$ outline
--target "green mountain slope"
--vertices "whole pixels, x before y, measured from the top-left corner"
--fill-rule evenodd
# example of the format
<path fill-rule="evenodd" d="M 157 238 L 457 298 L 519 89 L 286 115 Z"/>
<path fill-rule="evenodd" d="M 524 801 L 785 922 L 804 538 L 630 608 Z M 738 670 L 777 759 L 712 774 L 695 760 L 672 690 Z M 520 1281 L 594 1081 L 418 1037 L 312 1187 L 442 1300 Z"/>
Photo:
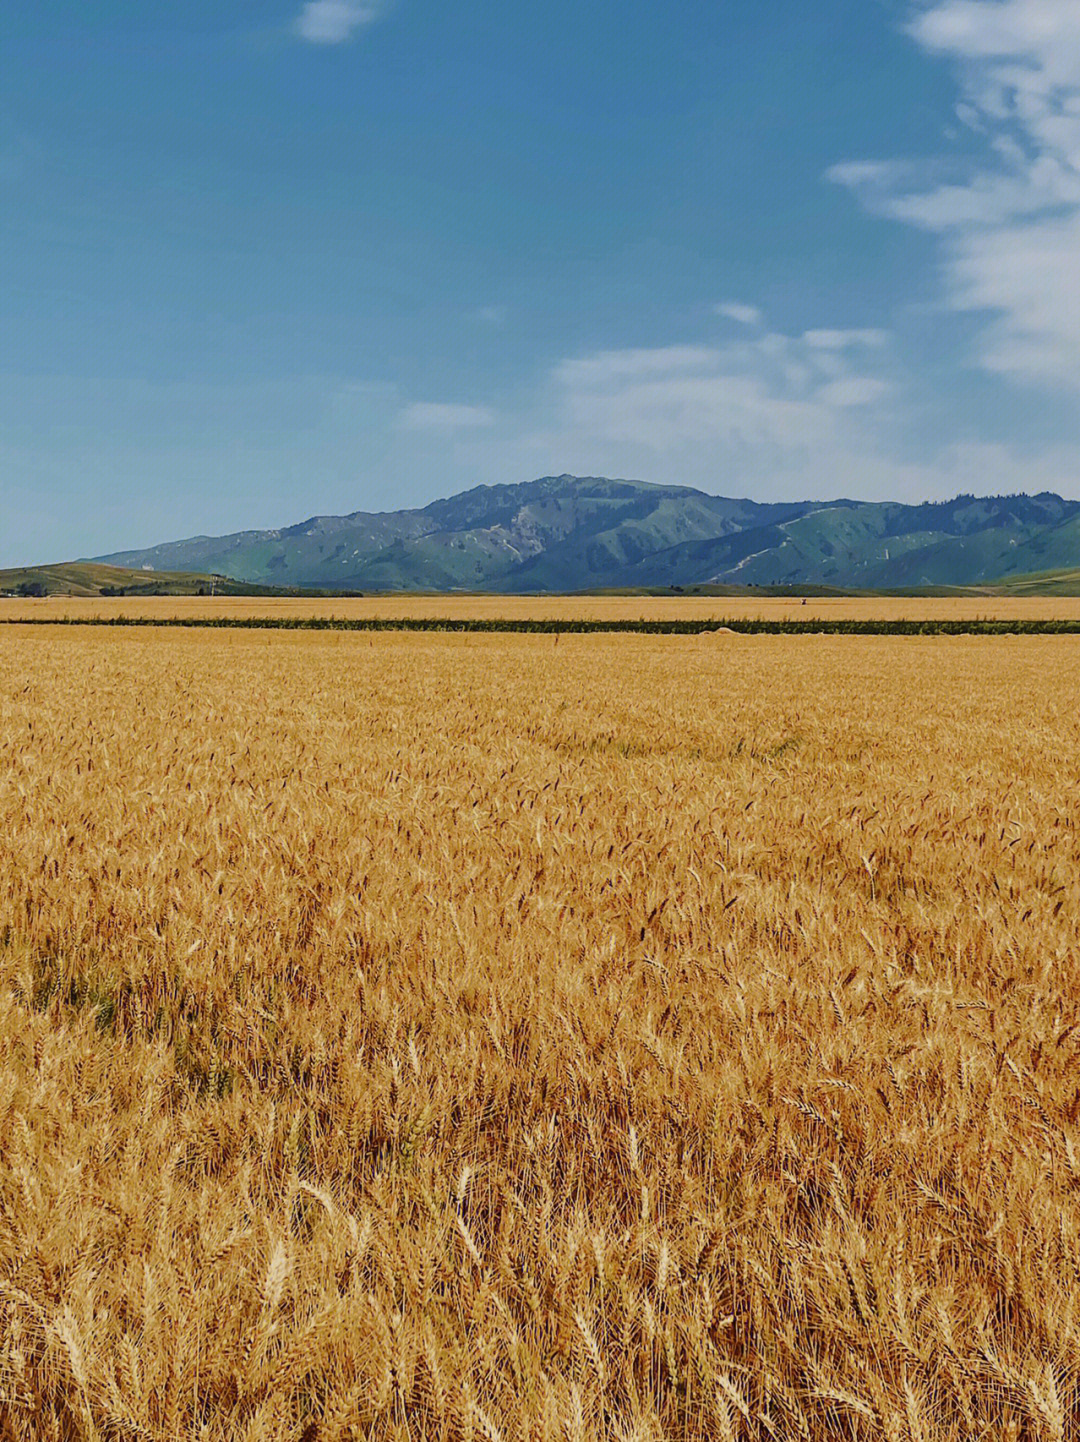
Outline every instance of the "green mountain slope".
<path fill-rule="evenodd" d="M 708 584 L 878 589 L 985 584 L 1013 574 L 1080 567 L 1080 503 L 1054 496 L 964 497 L 942 503 L 915 505 L 842 501 L 771 504 L 708 495 L 692 488 L 560 475 L 522 484 L 479 487 L 414 511 L 315 517 L 282 530 L 248 531 L 220 538 L 198 537 L 98 559 L 118 566 L 223 573 L 243 582 L 284 587 L 366 590 L 486 590 L 512 592 Z"/>
<path fill-rule="evenodd" d="M 690 581 L 761 586 L 825 585 L 870 590 L 938 586 L 962 586 L 989 583 L 1015 572 L 1039 569 L 1032 561 L 1051 535 L 1061 538 L 1045 551 L 1053 565 L 1080 564 L 1080 505 L 1048 494 L 1033 497 L 963 498 L 932 505 L 839 502 L 820 506 L 792 520 L 658 553 L 633 567 L 627 584 L 668 585 Z"/>
<path fill-rule="evenodd" d="M 114 565 L 222 572 L 242 581 L 276 585 L 358 589 L 554 589 L 618 578 L 622 569 L 654 551 L 690 539 L 728 534 L 771 517 L 801 514 L 805 506 L 768 506 L 711 496 L 688 488 L 654 486 L 639 482 L 561 476 L 516 485 L 481 487 L 413 511 L 314 518 L 282 530 L 243 532 L 220 538 L 200 537 L 97 558 Z"/>

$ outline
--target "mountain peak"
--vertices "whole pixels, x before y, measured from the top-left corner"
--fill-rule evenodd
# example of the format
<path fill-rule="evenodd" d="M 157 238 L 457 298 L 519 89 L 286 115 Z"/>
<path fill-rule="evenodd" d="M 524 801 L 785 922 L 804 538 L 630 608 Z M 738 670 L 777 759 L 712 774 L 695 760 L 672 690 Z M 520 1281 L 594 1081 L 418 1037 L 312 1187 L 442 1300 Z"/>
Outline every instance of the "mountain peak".
<path fill-rule="evenodd" d="M 685 486 L 563 474 L 517 483 L 481 485 L 414 510 L 313 516 L 287 528 L 196 538 L 95 558 L 111 565 L 218 573 L 243 582 L 356 590 L 578 590 L 594 587 L 694 585 L 702 583 L 873 588 L 972 584 L 1054 567 L 1080 566 L 1080 503 L 1052 494 L 983 497 L 968 495 L 915 505 L 845 500 L 768 503 L 716 496 Z"/>

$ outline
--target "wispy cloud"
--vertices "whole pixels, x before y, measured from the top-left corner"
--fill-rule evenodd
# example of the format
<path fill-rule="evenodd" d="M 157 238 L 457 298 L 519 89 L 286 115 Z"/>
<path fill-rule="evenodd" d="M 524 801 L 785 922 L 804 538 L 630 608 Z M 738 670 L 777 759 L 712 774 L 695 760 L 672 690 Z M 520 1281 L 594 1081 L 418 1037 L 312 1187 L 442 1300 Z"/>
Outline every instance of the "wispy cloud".
<path fill-rule="evenodd" d="M 479 307 L 471 312 L 472 319 L 481 324 L 495 328 L 500 328 L 505 325 L 507 318 L 507 308 L 503 305 L 493 304 Z"/>
<path fill-rule="evenodd" d="M 983 368 L 1023 382 L 1080 388 L 1080 105 L 1080 4 L 1075 0 L 937 0 L 913 19 L 909 31 L 922 48 L 956 62 L 962 90 L 957 116 L 971 131 L 985 137 L 984 159 L 968 169 L 944 157 L 933 163 L 853 161 L 834 167 L 831 178 L 855 190 L 868 208 L 942 237 L 947 302 L 955 309 L 987 313 L 976 356 Z"/>
<path fill-rule="evenodd" d="M 846 354 L 866 332 L 817 331 L 795 338 L 771 331 L 754 338 L 714 347 L 682 346 L 602 352 L 561 362 L 553 374 L 576 418 L 614 439 L 627 436 L 659 448 L 725 437 L 740 444 L 750 440 L 801 446 L 826 439 L 836 428 L 839 412 L 881 401 L 892 389 L 879 361 L 864 354 Z M 873 331 L 873 349 L 883 347 L 888 337 Z"/>
<path fill-rule="evenodd" d="M 359 31 L 379 18 L 383 11 L 383 5 L 376 3 L 362 3 L 358 0 L 308 0 L 296 21 L 296 30 L 300 37 L 312 43 L 333 45 L 348 41 Z"/>
<path fill-rule="evenodd" d="M 764 316 L 759 330 L 713 346 L 670 345 L 647 349 L 610 350 L 566 358 L 552 369 L 542 422 L 525 434 L 512 422 L 479 439 L 472 459 L 474 475 L 500 474 L 490 458 L 521 473 L 566 470 L 579 474 L 636 475 L 663 482 L 697 485 L 708 491 L 770 499 L 850 497 L 909 500 L 940 499 L 965 491 L 992 492 L 1050 489 L 1076 494 L 1080 454 L 1075 444 L 1046 445 L 1036 452 L 994 441 L 971 443 L 940 432 L 937 440 L 925 433 L 925 415 L 915 428 L 911 381 L 891 333 L 875 329 L 820 329 L 790 336 L 769 328 Z"/>
<path fill-rule="evenodd" d="M 829 382 L 823 386 L 817 394 L 818 402 L 827 406 L 844 408 L 868 406 L 888 395 L 892 388 L 888 382 L 879 378 L 864 376 L 848 376 Z"/>
<path fill-rule="evenodd" d="M 713 348 L 701 346 L 671 346 L 658 348 L 607 350 L 580 357 L 565 359 L 555 369 L 556 378 L 564 385 L 600 387 L 632 380 L 653 377 L 669 378 L 675 375 L 707 372 L 714 368 L 719 352 Z"/>
<path fill-rule="evenodd" d="M 880 347 L 886 344 L 889 338 L 888 332 L 878 329 L 818 329 L 805 332 L 802 340 L 814 350 L 841 351 L 856 347 Z"/>
<path fill-rule="evenodd" d="M 758 326 L 762 320 L 761 311 L 755 306 L 737 302 L 725 302 L 715 306 L 715 311 L 718 315 L 744 326 Z"/>
<path fill-rule="evenodd" d="M 402 427 L 409 430 L 447 432 L 491 427 L 495 424 L 496 418 L 494 411 L 487 407 L 445 403 L 423 402 L 413 402 L 400 411 L 399 420 Z"/>
<path fill-rule="evenodd" d="M 585 466 L 598 473 L 638 474 L 666 480 L 684 480 L 714 489 L 770 494 L 831 493 L 842 477 L 846 489 L 863 490 L 853 474 L 877 448 L 871 433 L 882 408 L 890 405 L 894 387 L 888 336 L 866 332 L 813 332 L 808 336 L 788 336 L 766 328 L 763 319 L 760 332 L 714 346 L 676 346 L 603 351 L 565 359 L 553 369 L 550 422 L 531 443 L 571 468 Z"/>

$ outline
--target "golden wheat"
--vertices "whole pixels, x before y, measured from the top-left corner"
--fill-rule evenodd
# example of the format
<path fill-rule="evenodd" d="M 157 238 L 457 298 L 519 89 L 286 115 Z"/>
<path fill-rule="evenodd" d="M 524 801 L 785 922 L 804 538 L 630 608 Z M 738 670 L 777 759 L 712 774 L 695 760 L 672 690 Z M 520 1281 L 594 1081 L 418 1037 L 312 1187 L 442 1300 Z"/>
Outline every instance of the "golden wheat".
<path fill-rule="evenodd" d="M 796 620 L 855 620 L 974 621 L 988 619 L 1012 621 L 1080 620 L 1080 597 L 1046 596 L 887 597 L 880 596 L 794 597 L 742 596 L 512 596 L 455 594 L 407 595 L 386 594 L 359 598 L 190 597 L 54 597 L 32 601 L 0 597 L 0 619 L 149 617 L 153 619 L 254 618 L 298 619 L 331 617 L 345 619 L 453 618 L 469 621 L 511 620 L 698 621 L 734 619 Z"/>
<path fill-rule="evenodd" d="M 474 1439 L 1062 1439 L 1080 1434 L 1080 645 L 1069 639 L 428 636 L 8 628 L 0 643 L 0 1438 L 28 1439 Z"/>

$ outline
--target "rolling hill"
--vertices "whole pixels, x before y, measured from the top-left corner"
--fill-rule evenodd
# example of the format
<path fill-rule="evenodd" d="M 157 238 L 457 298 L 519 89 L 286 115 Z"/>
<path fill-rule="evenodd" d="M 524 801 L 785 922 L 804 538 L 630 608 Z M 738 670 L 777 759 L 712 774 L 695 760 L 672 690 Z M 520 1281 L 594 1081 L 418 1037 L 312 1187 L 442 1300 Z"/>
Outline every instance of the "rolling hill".
<path fill-rule="evenodd" d="M 131 568 L 223 574 L 238 582 L 265 586 L 360 590 L 482 590 L 515 592 L 699 585 L 823 587 L 866 590 L 983 585 L 1014 575 L 1080 568 L 1080 504 L 1050 493 L 996 497 L 961 496 L 947 502 L 912 505 L 850 501 L 766 503 L 708 495 L 692 488 L 560 475 L 522 484 L 480 487 L 412 511 L 322 516 L 279 530 L 246 531 L 223 537 L 198 537 L 98 558 L 100 562 Z"/>
<path fill-rule="evenodd" d="M 164 595 L 235 594 L 271 588 L 255 588 L 220 575 L 161 571 L 152 572 L 92 562 L 71 562 L 0 570 L 0 596 L 53 596 Z"/>

